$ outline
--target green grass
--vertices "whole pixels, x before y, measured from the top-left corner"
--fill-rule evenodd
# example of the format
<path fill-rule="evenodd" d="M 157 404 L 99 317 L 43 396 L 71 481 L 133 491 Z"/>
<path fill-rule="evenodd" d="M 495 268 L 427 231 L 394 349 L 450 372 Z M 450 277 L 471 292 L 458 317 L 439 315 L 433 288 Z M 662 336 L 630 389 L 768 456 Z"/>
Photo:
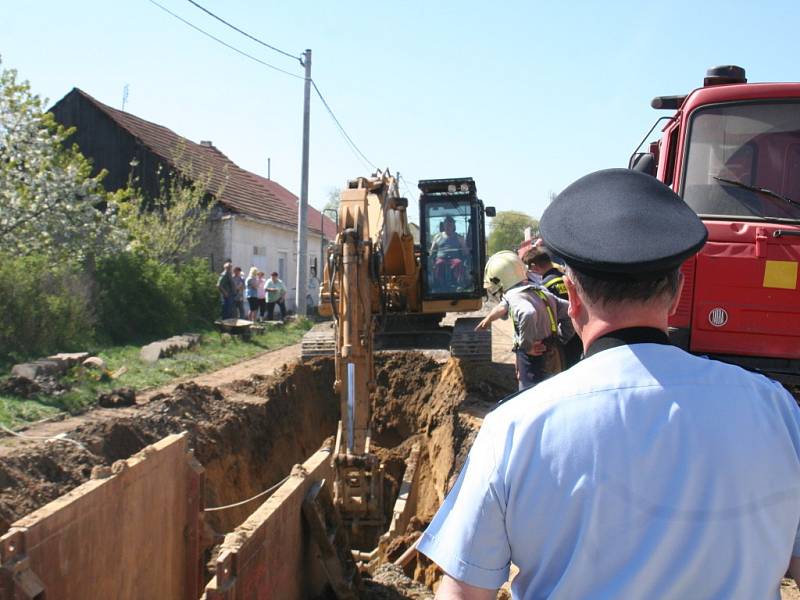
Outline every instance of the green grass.
<path fill-rule="evenodd" d="M 73 388 L 59 396 L 40 396 L 27 400 L 15 396 L 0 394 L 0 424 L 10 427 L 52 416 L 60 412 L 79 413 L 95 403 L 98 394 L 122 387 L 132 387 L 139 391 L 169 383 L 178 379 L 216 370 L 252 357 L 263 352 L 296 343 L 312 325 L 308 320 L 303 320 L 253 336 L 250 341 L 245 341 L 236 336 L 221 335 L 214 331 L 203 332 L 203 342 L 190 351 L 182 352 L 148 365 L 139 359 L 140 346 L 117 346 L 100 349 L 94 353 L 106 362 L 106 370 L 102 373 L 76 367 L 64 378 Z M 114 379 L 108 376 L 123 367 L 128 370 Z M 0 380 L 8 375 L 8 370 L 0 371 Z"/>

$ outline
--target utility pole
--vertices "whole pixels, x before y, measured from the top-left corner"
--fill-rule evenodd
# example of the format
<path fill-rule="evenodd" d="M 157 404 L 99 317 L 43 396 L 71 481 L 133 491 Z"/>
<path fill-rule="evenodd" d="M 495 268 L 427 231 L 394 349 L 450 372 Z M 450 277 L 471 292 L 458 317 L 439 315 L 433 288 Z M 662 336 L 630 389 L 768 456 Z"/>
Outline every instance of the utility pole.
<path fill-rule="evenodd" d="M 303 55 L 302 63 L 305 69 L 302 156 L 302 167 L 300 199 L 298 205 L 297 265 L 296 278 L 296 309 L 298 316 L 306 316 L 307 276 L 307 233 L 306 229 L 308 198 L 309 152 L 310 116 L 311 57 L 312 53 L 310 49 L 306 49 Z"/>

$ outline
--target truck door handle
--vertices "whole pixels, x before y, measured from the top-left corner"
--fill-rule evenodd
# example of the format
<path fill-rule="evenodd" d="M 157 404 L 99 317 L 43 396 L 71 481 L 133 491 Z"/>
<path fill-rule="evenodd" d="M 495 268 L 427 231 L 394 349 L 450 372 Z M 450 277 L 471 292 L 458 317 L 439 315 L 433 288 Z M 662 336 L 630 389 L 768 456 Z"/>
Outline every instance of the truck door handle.
<path fill-rule="evenodd" d="M 793 236 L 800 237 L 800 230 L 786 230 L 776 229 L 772 234 L 774 238 L 780 238 L 786 236 Z"/>

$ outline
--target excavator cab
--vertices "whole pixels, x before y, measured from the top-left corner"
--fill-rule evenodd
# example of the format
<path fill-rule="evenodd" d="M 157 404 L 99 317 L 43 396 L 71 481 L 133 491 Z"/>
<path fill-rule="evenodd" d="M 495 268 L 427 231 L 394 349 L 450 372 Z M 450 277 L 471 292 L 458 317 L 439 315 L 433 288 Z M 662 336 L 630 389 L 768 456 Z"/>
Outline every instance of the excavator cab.
<path fill-rule="evenodd" d="M 485 215 L 493 216 L 493 208 L 484 209 L 483 202 L 477 197 L 475 183 L 472 178 L 452 179 L 422 180 L 418 185 L 420 191 L 420 241 L 423 300 L 454 300 L 479 298 L 483 295 L 482 274 L 486 259 L 485 240 Z"/>

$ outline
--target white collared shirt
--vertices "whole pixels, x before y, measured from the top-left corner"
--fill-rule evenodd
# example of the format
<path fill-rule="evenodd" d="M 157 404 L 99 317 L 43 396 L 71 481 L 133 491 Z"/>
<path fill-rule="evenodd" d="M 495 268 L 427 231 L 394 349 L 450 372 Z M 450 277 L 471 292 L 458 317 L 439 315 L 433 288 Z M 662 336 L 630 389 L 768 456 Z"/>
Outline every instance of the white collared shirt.
<path fill-rule="evenodd" d="M 506 402 L 487 416 L 457 481 L 417 547 L 453 577 L 474 586 L 496 589 L 507 580 L 511 561 L 520 569 L 512 585 L 513 598 L 558 600 L 659 598 L 678 599 L 779 599 L 779 584 L 792 554 L 800 556 L 800 544 L 796 540 L 800 518 L 800 411 L 791 395 L 775 382 L 739 368 L 689 354 L 671 346 L 643 343 L 607 349 Z"/>

